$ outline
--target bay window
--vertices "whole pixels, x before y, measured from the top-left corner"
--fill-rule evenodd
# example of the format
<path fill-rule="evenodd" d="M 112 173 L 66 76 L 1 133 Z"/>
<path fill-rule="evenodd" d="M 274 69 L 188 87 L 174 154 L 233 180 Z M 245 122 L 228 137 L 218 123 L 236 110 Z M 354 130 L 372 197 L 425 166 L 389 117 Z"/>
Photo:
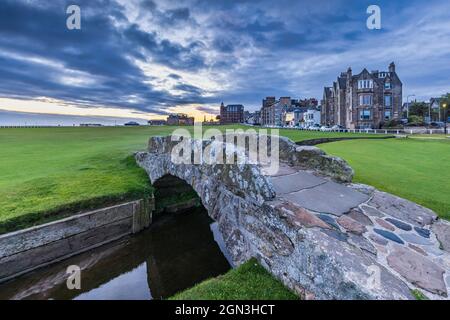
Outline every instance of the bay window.
<path fill-rule="evenodd" d="M 371 118 L 371 110 L 360 110 L 360 120 L 370 120 Z"/>
<path fill-rule="evenodd" d="M 372 104 L 372 95 L 364 94 L 365 95 L 360 95 L 359 98 L 359 105 L 364 105 L 371 106 Z"/>
<path fill-rule="evenodd" d="M 385 95 L 384 97 L 385 107 L 391 107 L 392 105 L 392 96 L 390 95 Z"/>
<path fill-rule="evenodd" d="M 385 120 L 390 120 L 392 115 L 390 110 L 386 110 L 384 113 L 384 116 Z"/>
<path fill-rule="evenodd" d="M 369 89 L 373 88 L 373 81 L 371 80 L 359 80 L 358 83 L 358 89 Z"/>

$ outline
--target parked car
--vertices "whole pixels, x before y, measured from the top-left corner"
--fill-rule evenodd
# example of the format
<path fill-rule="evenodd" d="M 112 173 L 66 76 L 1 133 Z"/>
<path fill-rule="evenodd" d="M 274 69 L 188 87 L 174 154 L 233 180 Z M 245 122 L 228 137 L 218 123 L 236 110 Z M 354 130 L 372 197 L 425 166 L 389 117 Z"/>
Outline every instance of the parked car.
<path fill-rule="evenodd" d="M 319 124 L 315 124 L 311 126 L 309 126 L 309 130 L 315 131 L 319 131 L 321 127 L 320 126 Z"/>
<path fill-rule="evenodd" d="M 128 122 L 123 125 L 127 126 L 140 126 L 140 124 L 136 122 L 132 121 L 130 122 Z"/>
<path fill-rule="evenodd" d="M 339 130 L 343 130 L 347 129 L 343 126 L 339 125 L 335 125 L 331 127 L 331 130 L 335 130 L 337 131 Z"/>
<path fill-rule="evenodd" d="M 321 128 L 320 126 L 320 131 L 324 132 L 328 132 L 332 130 L 330 127 L 326 126 L 322 126 Z"/>
<path fill-rule="evenodd" d="M 429 126 L 432 128 L 443 128 L 445 127 L 445 123 L 443 122 L 431 122 Z"/>

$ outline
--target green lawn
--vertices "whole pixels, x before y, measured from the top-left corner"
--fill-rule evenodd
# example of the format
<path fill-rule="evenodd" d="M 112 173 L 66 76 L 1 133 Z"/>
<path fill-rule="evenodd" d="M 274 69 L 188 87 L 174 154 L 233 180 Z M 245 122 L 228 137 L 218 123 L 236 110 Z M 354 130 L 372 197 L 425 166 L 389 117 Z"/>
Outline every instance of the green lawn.
<path fill-rule="evenodd" d="M 355 176 L 354 181 L 372 185 L 380 189 L 416 202 L 433 210 L 443 218 L 450 219 L 450 140 L 422 139 L 409 139 L 369 140 L 362 140 L 344 141 L 325 144 L 318 146 L 328 153 L 344 158 L 355 170 Z"/>
<path fill-rule="evenodd" d="M 138 198 L 152 191 L 145 172 L 137 167 L 132 156 L 132 152 L 145 149 L 149 137 L 157 135 L 169 135 L 175 127 L 112 127 L 90 128 L 71 127 L 66 128 L 0 129 L 0 234 L 52 220 L 81 210 L 95 208 L 120 201 Z M 342 134 L 282 130 L 281 132 L 295 140 L 309 139 L 318 135 L 337 136 Z M 248 128 L 241 126 L 221 126 L 222 130 L 229 128 Z M 193 127 L 188 128 L 191 132 Z"/>
<path fill-rule="evenodd" d="M 283 284 L 274 278 L 262 267 L 257 262 L 253 259 L 237 268 L 230 271 L 224 275 L 205 281 L 194 287 L 178 294 L 171 298 L 173 300 L 298 300 L 299 298 L 292 292 L 285 288 Z"/>

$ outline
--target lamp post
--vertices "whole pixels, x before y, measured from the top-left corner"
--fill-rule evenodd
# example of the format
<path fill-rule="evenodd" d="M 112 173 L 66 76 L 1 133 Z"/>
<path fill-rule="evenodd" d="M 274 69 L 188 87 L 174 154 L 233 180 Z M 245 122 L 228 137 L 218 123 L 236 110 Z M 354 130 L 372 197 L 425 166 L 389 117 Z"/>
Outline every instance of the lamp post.
<path fill-rule="evenodd" d="M 409 98 L 411 97 L 415 97 L 415 94 L 411 95 L 408 95 L 407 98 L 407 119 L 409 119 Z"/>
<path fill-rule="evenodd" d="M 444 133 L 446 136 L 447 132 L 447 122 L 448 118 L 447 111 L 447 103 L 443 103 L 444 115 Z"/>
<path fill-rule="evenodd" d="M 429 106 L 429 115 L 428 119 L 429 117 L 428 121 L 428 125 L 430 126 L 432 121 L 431 118 L 431 101 L 428 106 Z"/>

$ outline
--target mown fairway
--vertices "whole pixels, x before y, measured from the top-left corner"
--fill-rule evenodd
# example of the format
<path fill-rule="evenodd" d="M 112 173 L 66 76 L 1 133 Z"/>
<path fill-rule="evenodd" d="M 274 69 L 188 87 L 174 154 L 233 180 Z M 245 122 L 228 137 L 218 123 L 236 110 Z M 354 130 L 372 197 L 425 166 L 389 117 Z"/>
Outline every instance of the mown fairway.
<path fill-rule="evenodd" d="M 353 181 L 372 185 L 381 190 L 389 192 L 421 204 L 433 210 L 445 219 L 450 219 L 450 139 L 410 139 L 405 139 L 344 141 L 320 145 L 319 147 L 331 154 L 339 156 L 347 160 L 354 169 L 356 174 Z"/>
<path fill-rule="evenodd" d="M 169 135 L 175 127 L 118 127 L 84 128 L 74 127 L 69 128 L 15 129 L 0 129 L 0 233 L 29 226 L 59 217 L 65 214 L 72 214 L 80 210 L 94 208 L 120 201 L 141 197 L 152 191 L 145 172 L 137 167 L 132 156 L 133 152 L 145 149 L 148 138 L 155 135 Z M 422 201 L 418 201 L 441 213 L 448 212 L 448 203 L 444 191 L 448 190 L 449 170 L 444 170 L 442 160 L 449 157 L 448 145 L 443 142 L 417 141 L 417 148 L 404 148 L 408 153 L 401 155 L 402 151 L 390 147 L 393 140 L 371 142 L 361 141 L 342 142 L 326 145 L 324 148 L 349 160 L 356 169 L 358 180 L 407 197 L 418 192 L 407 193 L 404 189 L 417 189 Z M 281 134 L 287 136 L 295 141 L 323 137 L 349 136 L 349 134 L 337 133 L 308 132 L 295 130 L 280 130 Z M 390 180 L 380 179 L 380 172 L 371 168 L 375 166 L 393 168 L 402 179 L 393 179 L 391 174 L 382 173 Z M 371 145 L 389 146 L 382 152 L 370 149 Z M 379 157 L 377 161 L 367 154 L 374 154 Z M 420 171 L 415 175 L 411 174 L 411 168 Z M 227 126 L 219 129 L 236 128 L 240 126 Z M 426 162 L 429 166 L 423 167 L 422 162 Z M 357 151 L 367 149 L 369 153 Z M 409 142 L 398 142 L 409 145 Z M 435 146 L 429 149 L 424 146 Z M 415 157 L 417 151 L 420 156 Z M 419 177 L 426 177 L 425 181 Z"/>

